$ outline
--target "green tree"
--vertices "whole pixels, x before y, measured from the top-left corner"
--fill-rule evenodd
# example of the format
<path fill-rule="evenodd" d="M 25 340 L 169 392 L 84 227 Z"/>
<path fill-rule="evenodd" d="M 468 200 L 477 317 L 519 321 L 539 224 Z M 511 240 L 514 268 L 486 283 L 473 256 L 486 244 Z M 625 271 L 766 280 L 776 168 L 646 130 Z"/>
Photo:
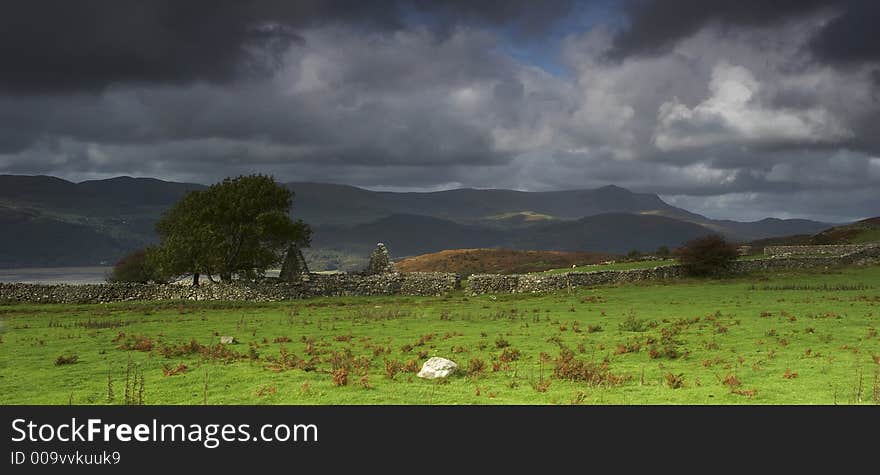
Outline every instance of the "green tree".
<path fill-rule="evenodd" d="M 660 257 L 668 257 L 672 254 L 670 250 L 666 245 L 658 247 L 658 248 L 656 252 L 656 255 Z"/>
<path fill-rule="evenodd" d="M 193 286 L 198 286 L 201 273 L 212 274 L 212 243 L 210 226 L 207 211 L 209 205 L 205 191 L 192 191 L 175 205 L 164 213 L 155 226 L 156 231 L 162 241 L 155 252 L 157 265 L 161 273 L 169 275 L 193 274 Z"/>
<path fill-rule="evenodd" d="M 294 221 L 289 216 L 294 194 L 269 176 L 251 175 L 227 179 L 202 191 L 192 192 L 166 213 L 158 223 L 156 229 L 162 239 L 160 259 L 165 270 L 173 274 L 194 273 L 193 285 L 198 285 L 199 274 L 218 274 L 223 282 L 230 282 L 234 275 L 250 278 L 265 274 L 267 268 L 280 262 L 283 250 L 293 241 L 303 248 L 310 244 L 311 228 L 300 220 Z"/>
<path fill-rule="evenodd" d="M 113 269 L 106 279 L 110 283 L 125 282 L 133 283 L 164 282 L 167 280 L 167 276 L 162 274 L 155 258 L 156 248 L 151 247 L 144 249 L 139 249 L 123 257 L 114 265 Z"/>
<path fill-rule="evenodd" d="M 685 270 L 689 275 L 698 276 L 718 275 L 727 272 L 732 264 L 738 257 L 738 252 L 735 246 L 719 235 L 710 235 L 689 241 L 678 251 L 678 257 Z"/>

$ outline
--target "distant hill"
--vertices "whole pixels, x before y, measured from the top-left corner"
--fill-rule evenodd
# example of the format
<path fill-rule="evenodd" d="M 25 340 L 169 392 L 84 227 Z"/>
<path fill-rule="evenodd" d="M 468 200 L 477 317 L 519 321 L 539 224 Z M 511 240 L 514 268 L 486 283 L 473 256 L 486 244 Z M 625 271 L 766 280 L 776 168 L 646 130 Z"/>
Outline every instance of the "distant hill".
<path fill-rule="evenodd" d="M 309 183 L 287 183 L 288 187 L 296 192 L 296 202 L 300 215 L 307 221 L 318 225 L 327 224 L 355 224 L 373 221 L 378 218 L 393 215 L 422 215 L 472 224 L 489 219 L 496 219 L 500 215 L 515 213 L 539 214 L 560 219 L 576 219 L 590 215 L 613 212 L 641 213 L 646 212 L 687 213 L 667 204 L 654 194 L 634 193 L 616 186 L 608 186 L 592 190 L 581 190 L 542 192 L 527 192 L 493 189 L 462 189 L 434 192 L 373 192 L 350 186 Z"/>
<path fill-rule="evenodd" d="M 870 242 L 880 242 L 880 216 L 863 220 L 847 225 L 837 226 L 823 231 L 812 236 L 810 242 L 813 244 L 854 244 Z"/>
<path fill-rule="evenodd" d="M 32 176 L 0 175 L 0 203 L 11 204 L 45 210 L 66 211 L 79 215 L 100 216 L 127 214 L 138 211 L 146 212 L 163 210 L 180 199 L 188 191 L 205 188 L 204 185 L 168 182 L 151 178 L 116 177 L 111 179 L 86 181 L 77 184 L 49 176 Z"/>
<path fill-rule="evenodd" d="M 111 256 L 118 256 L 128 251 L 132 245 L 137 246 L 137 242 L 117 239 L 93 227 L 52 219 L 33 212 L 18 210 L 0 206 L 0 263 L 0 267 L 49 267 L 61 264 L 71 266 L 100 264 Z"/>
<path fill-rule="evenodd" d="M 503 228 L 525 227 L 541 223 L 556 220 L 553 216 L 537 213 L 530 211 L 522 211 L 518 212 L 506 213 L 494 216 L 488 216 L 483 222 L 488 226 L 495 226 Z"/>
<path fill-rule="evenodd" d="M 768 218 L 751 222 L 740 222 L 729 220 L 709 220 L 705 218 L 701 220 L 685 220 L 703 225 L 718 232 L 738 241 L 748 241 L 767 237 L 798 234 L 810 234 L 818 232 L 831 226 L 831 224 L 801 219 L 790 219 Z"/>
<path fill-rule="evenodd" d="M 832 225 L 809 220 L 769 218 L 752 222 L 740 222 L 728 220 L 716 220 L 669 205 L 655 194 L 633 192 L 620 187 L 611 185 L 595 189 L 537 192 L 491 189 L 462 189 L 422 193 L 374 192 L 351 186 L 310 183 L 287 183 L 296 194 L 293 213 L 315 226 L 333 225 L 352 226 L 372 222 L 395 215 L 414 215 L 427 216 L 463 224 L 505 229 L 510 229 L 543 224 L 550 221 L 573 221 L 584 217 L 613 213 L 623 213 L 665 217 L 699 225 L 737 241 L 747 241 L 774 236 L 818 232 Z"/>
<path fill-rule="evenodd" d="M 711 233 L 706 227 L 661 216 L 620 213 L 608 213 L 570 221 L 551 221 L 511 230 L 464 224 L 442 219 L 415 215 L 394 215 L 374 222 L 346 227 L 325 226 L 317 228 L 313 241 L 323 247 L 335 249 L 349 249 L 365 254 L 378 242 L 385 242 L 394 257 L 412 256 L 448 249 L 500 248 L 575 252 L 587 250 L 598 253 L 625 253 L 634 249 L 645 252 L 655 251 L 659 246 L 677 247 L 688 240 Z"/>
<path fill-rule="evenodd" d="M 88 181 L 76 184 L 53 177 L 0 175 L 0 266 L 9 267 L 89 265 L 111 264 L 126 253 L 156 241 L 153 227 L 160 214 L 191 190 L 205 188 L 201 185 L 169 182 L 150 178 L 121 177 L 105 180 Z"/>
<path fill-rule="evenodd" d="M 315 246 L 337 249 L 345 249 L 359 251 L 367 255 L 379 241 L 385 243 L 394 256 L 411 256 L 451 248 L 494 247 L 503 244 L 507 235 L 506 231 L 459 223 L 427 216 L 415 215 L 392 215 L 373 222 L 346 226 L 318 226 L 312 239 Z"/>
<path fill-rule="evenodd" d="M 537 249 L 567 251 L 590 250 L 595 252 L 626 253 L 631 250 L 650 252 L 661 246 L 678 247 L 688 240 L 709 234 L 710 230 L 700 225 L 662 216 L 619 213 L 608 213 L 583 218 L 574 221 L 556 222 L 530 228 L 511 237 L 510 244 L 516 249 Z"/>
<path fill-rule="evenodd" d="M 544 251 L 501 249 L 454 249 L 407 258 L 396 262 L 397 269 L 404 272 L 453 272 L 467 275 L 478 273 L 500 273 L 504 274 L 538 272 L 553 269 L 594 264 L 613 259 L 614 255 L 601 253 Z"/>
<path fill-rule="evenodd" d="M 311 224 L 316 231 L 310 252 L 315 269 L 341 267 L 348 269 L 362 264 L 376 242 L 385 242 L 395 256 L 410 256 L 454 248 L 489 248 L 536 249 L 601 252 L 652 251 L 659 245 L 673 246 L 692 236 L 716 231 L 738 241 L 796 234 L 814 234 L 832 225 L 812 221 L 767 219 L 749 223 L 711 219 L 668 204 L 652 193 L 636 193 L 613 185 L 595 189 L 542 192 L 464 189 L 425 193 L 376 192 L 345 185 L 310 183 L 288 183 L 295 194 L 293 215 Z M 121 177 L 75 183 L 48 176 L 0 175 L 0 224 L 4 224 L 0 238 L 0 265 L 7 267 L 46 265 L 92 265 L 113 262 L 127 252 L 156 241 L 153 227 L 160 214 L 189 191 L 206 188 L 200 184 L 168 182 L 150 178 Z"/>
<path fill-rule="evenodd" d="M 757 252 L 765 246 L 788 245 L 817 245 L 840 244 L 856 244 L 870 242 L 880 242 L 880 217 L 875 217 L 858 221 L 854 223 L 829 228 L 815 234 L 801 234 L 756 240 L 750 243 Z"/>

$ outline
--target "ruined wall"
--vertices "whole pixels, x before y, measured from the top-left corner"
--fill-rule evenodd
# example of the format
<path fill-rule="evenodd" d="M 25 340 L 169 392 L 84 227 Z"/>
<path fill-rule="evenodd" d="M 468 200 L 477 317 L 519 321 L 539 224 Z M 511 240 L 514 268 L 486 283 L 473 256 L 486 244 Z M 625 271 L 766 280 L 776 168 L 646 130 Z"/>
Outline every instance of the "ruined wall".
<path fill-rule="evenodd" d="M 866 243 L 864 244 L 838 245 L 815 245 L 811 246 L 807 245 L 785 246 L 765 246 L 763 255 L 771 257 L 819 256 L 844 256 L 854 252 L 858 252 L 877 247 L 880 247 L 879 243 Z"/>
<path fill-rule="evenodd" d="M 43 303 L 99 303 L 141 300 L 207 300 L 230 301 L 278 301 L 321 296 L 417 295 L 422 296 L 438 296 L 454 291 L 459 287 L 460 280 L 455 273 L 390 273 L 374 275 L 340 274 L 306 274 L 299 282 L 285 282 L 271 280 L 255 283 L 239 283 L 228 285 L 204 285 L 199 287 L 171 284 L 126 284 L 46 285 L 38 284 L 0 283 L 0 301 Z"/>

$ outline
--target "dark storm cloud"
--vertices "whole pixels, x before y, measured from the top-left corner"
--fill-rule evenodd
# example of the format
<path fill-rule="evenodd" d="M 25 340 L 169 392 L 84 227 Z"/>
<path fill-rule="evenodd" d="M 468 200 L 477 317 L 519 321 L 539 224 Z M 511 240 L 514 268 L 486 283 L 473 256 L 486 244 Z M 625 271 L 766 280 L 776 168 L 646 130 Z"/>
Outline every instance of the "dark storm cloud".
<path fill-rule="evenodd" d="M 123 147 L 170 145 L 166 149 L 152 148 L 154 155 L 139 155 L 140 160 L 168 161 L 167 167 L 177 169 L 200 156 L 212 157 L 217 167 L 225 167 L 237 161 L 259 166 L 277 160 L 320 163 L 328 167 L 367 165 L 377 167 L 405 164 L 429 167 L 466 163 L 475 164 L 502 163 L 510 155 L 494 150 L 490 132 L 493 120 L 510 122 L 517 109 L 479 111 L 483 95 L 493 102 L 516 100 L 518 91 L 507 61 L 489 52 L 495 43 L 488 35 L 463 33 L 440 39 L 429 33 L 361 33 L 342 27 L 306 32 L 310 44 L 298 44 L 285 53 L 284 64 L 272 78 L 227 84 L 145 85 L 113 86 L 98 94 L 76 93 L 49 95 L 0 95 L 0 154 L 14 154 L 56 138 L 68 139 L 63 144 L 93 144 L 97 147 L 114 147 L 117 165 L 125 161 Z M 74 167 L 77 155 L 60 153 L 57 147 L 37 148 L 52 159 L 43 160 L 61 167 Z M 32 153 L 13 158 L 0 156 L 0 166 L 36 159 Z M 485 90 L 470 92 L 473 85 L 485 85 Z"/>
<path fill-rule="evenodd" d="M 97 0 L 75 1 L 30 0 L 26 2 L 6 2 L 0 17 L 0 55 L 3 59 L 0 87 L 18 92 L 99 89 L 116 82 L 178 82 L 194 80 L 223 81 L 242 73 L 245 59 L 255 59 L 247 53 L 254 48 L 267 55 L 268 62 L 256 61 L 249 65 L 259 70 L 271 64 L 272 52 L 283 51 L 298 35 L 290 28 L 330 19 L 347 20 L 388 25 L 394 22 L 393 1 L 377 7 L 363 2 L 288 1 L 278 0 L 245 1 L 227 0 Z"/>
<path fill-rule="evenodd" d="M 854 0 L 838 6 L 842 13 L 830 21 L 813 40 L 810 45 L 813 52 L 824 61 L 840 64 L 848 64 L 880 60 L 880 41 L 877 36 L 878 26 L 880 19 L 880 3 L 875 0 Z"/>
<path fill-rule="evenodd" d="M 574 0 L 545 0 L 538 2 L 531 0 L 415 0 L 411 3 L 415 9 L 430 13 L 438 24 L 447 27 L 461 23 L 473 25 L 508 26 L 515 34 L 531 37 L 544 33 L 556 23 L 572 11 Z"/>
<path fill-rule="evenodd" d="M 30 0 L 26 2 L 7 2 L 0 12 L 0 56 L 3 60 L 0 89 L 20 93 L 86 90 L 95 91 L 117 83 L 179 83 L 193 81 L 224 82 L 235 78 L 264 75 L 277 66 L 279 56 L 292 42 L 301 41 L 297 29 L 324 24 L 354 24 L 367 29 L 400 29 L 412 13 L 427 15 L 435 26 L 445 29 L 462 22 L 483 25 L 510 25 L 514 31 L 531 34 L 543 31 L 568 11 L 569 1 L 555 0 L 539 5 L 525 0 L 451 2 L 384 0 L 365 1 L 349 0 L 186 0 L 98 0 L 70 1 Z"/>
<path fill-rule="evenodd" d="M 611 57 L 620 58 L 632 55 L 649 55 L 667 52 L 679 41 L 689 37 L 708 24 L 716 23 L 724 27 L 767 27 L 823 10 L 834 13 L 835 17 L 818 31 L 809 45 L 811 52 L 822 61 L 838 64 L 855 63 L 880 60 L 880 43 L 876 37 L 876 27 L 880 12 L 880 2 L 873 0 L 720 0 L 714 1 L 692 0 L 632 0 L 627 7 L 630 26 L 616 37 L 614 48 L 610 53 Z"/>

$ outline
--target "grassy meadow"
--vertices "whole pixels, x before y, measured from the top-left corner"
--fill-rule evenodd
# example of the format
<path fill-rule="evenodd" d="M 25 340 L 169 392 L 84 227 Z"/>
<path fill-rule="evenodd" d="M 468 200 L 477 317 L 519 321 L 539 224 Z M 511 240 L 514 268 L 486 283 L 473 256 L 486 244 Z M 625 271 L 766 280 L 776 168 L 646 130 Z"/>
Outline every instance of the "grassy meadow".
<path fill-rule="evenodd" d="M 573 272 L 611 271 L 643 269 L 647 269 L 655 267 L 666 266 L 678 264 L 678 261 L 674 259 L 662 259 L 658 260 L 647 260 L 625 261 L 606 264 L 595 264 L 579 266 L 568 268 L 550 269 L 542 273 L 555 274 Z"/>
<path fill-rule="evenodd" d="M 677 259 L 667 258 L 669 259 L 631 260 L 626 260 L 605 264 L 603 263 L 578 266 L 567 268 L 560 268 L 544 271 L 541 273 L 554 274 L 573 272 L 613 271 L 644 269 L 680 264 Z M 746 261 L 757 260 L 767 258 L 762 254 L 753 254 L 755 255 L 740 256 L 737 260 Z"/>
<path fill-rule="evenodd" d="M 717 280 L 697 280 L 588 288 L 538 295 L 336 298 L 321 298 L 281 303 L 139 302 L 92 305 L 0 305 L 0 404 L 646 404 L 877 404 L 880 359 L 880 266 L 820 271 L 762 274 Z M 414 374 L 431 355 L 456 360 L 461 371 L 444 381 L 426 381 Z M 235 336 L 236 344 L 220 344 L 221 336 Z"/>

